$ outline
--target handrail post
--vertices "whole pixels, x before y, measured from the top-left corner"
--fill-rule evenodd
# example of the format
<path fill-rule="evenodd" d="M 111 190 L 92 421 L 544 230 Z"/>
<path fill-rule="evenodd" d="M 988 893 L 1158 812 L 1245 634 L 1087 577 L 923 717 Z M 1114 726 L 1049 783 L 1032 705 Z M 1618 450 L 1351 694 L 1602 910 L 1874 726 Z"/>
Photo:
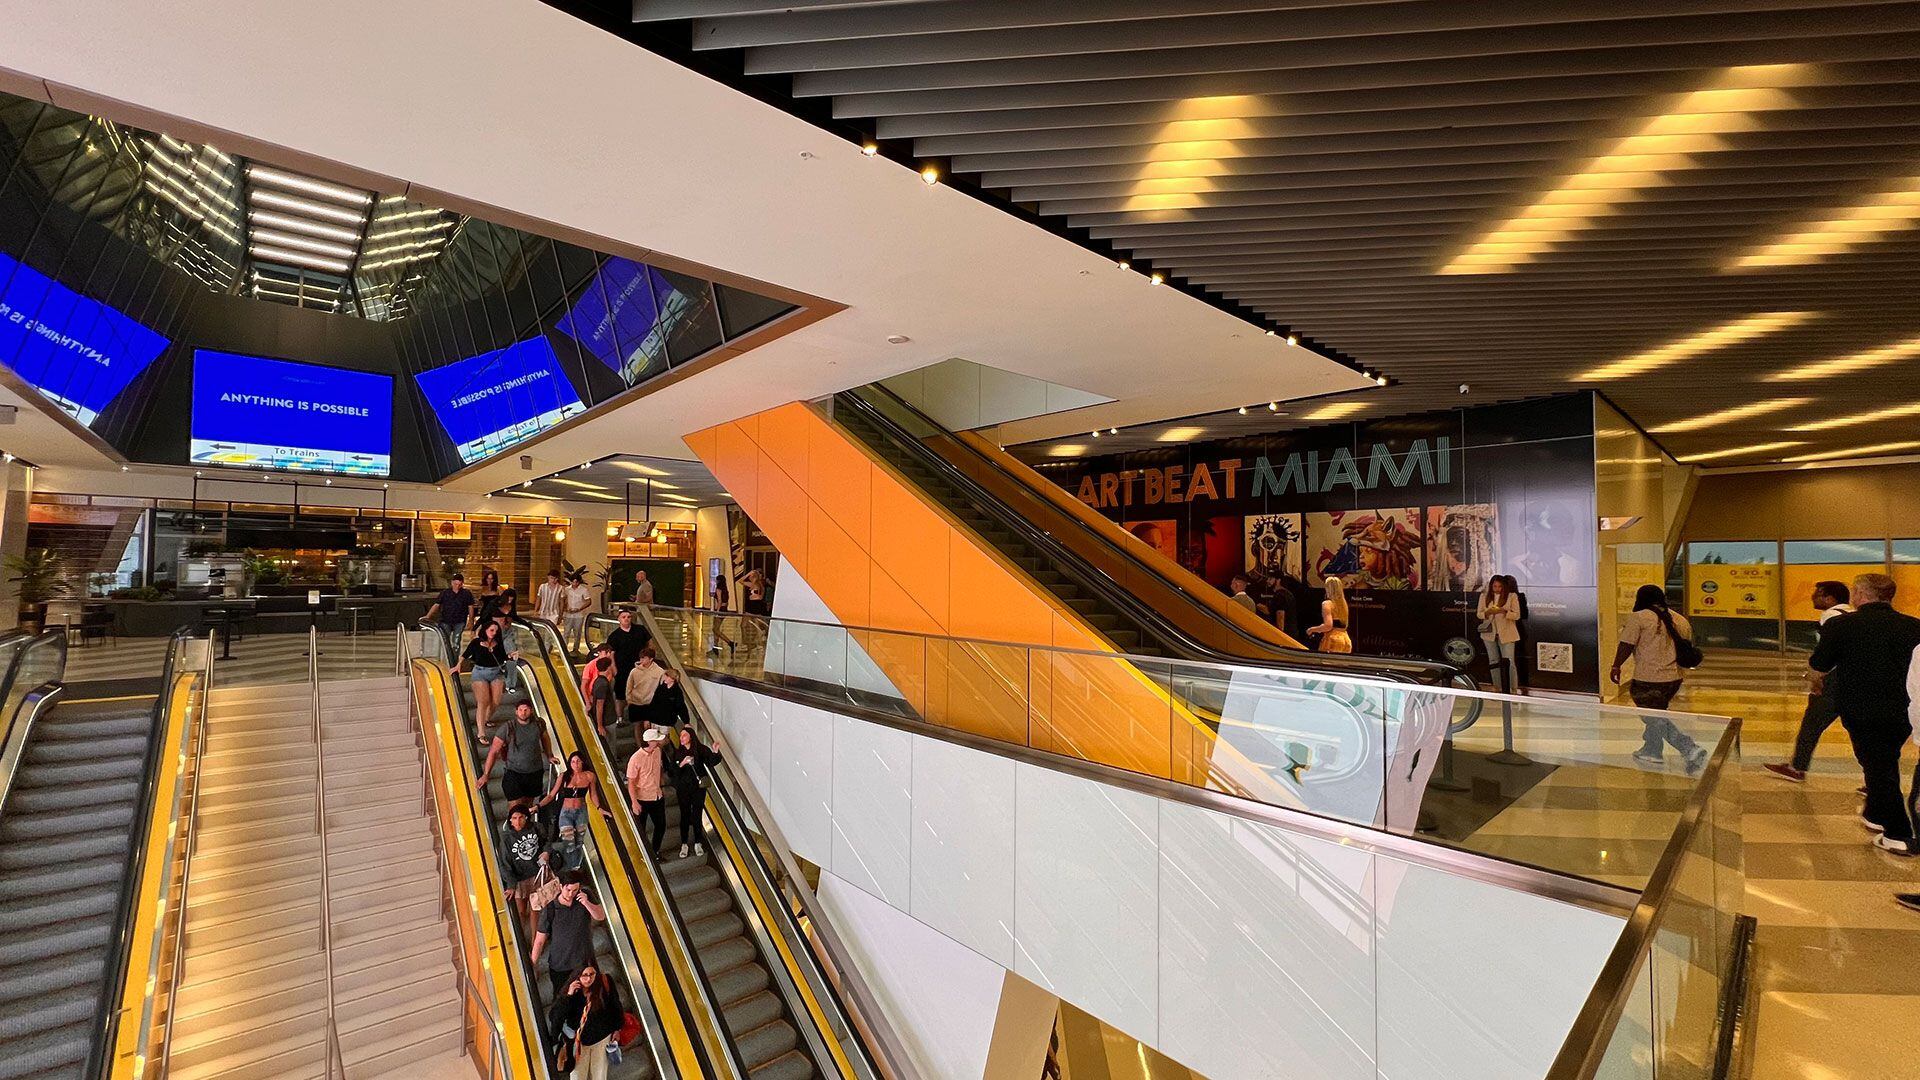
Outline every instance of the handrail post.
<path fill-rule="evenodd" d="M 315 758 L 314 771 L 316 786 L 316 829 L 320 855 L 321 891 L 320 943 L 324 958 L 326 984 L 325 997 L 329 1035 L 329 1071 L 331 1076 L 333 1054 L 337 1047 L 337 1037 L 334 980 L 334 961 L 331 953 L 330 866 L 326 822 L 326 790 L 318 673 L 319 633 L 317 624 L 310 626 L 309 671 L 309 687 Z"/>

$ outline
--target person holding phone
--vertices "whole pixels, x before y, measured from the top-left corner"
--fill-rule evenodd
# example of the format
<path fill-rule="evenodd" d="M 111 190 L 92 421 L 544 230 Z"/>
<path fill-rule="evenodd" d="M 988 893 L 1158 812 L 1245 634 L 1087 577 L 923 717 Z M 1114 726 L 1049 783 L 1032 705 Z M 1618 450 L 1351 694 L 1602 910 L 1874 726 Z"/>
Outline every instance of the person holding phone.
<path fill-rule="evenodd" d="M 469 671 L 474 699 L 474 718 L 477 741 L 484 742 L 495 711 L 501 703 L 505 690 L 507 664 L 519 654 L 512 651 L 502 639 L 500 623 L 489 619 L 477 623 L 474 639 L 467 646 L 462 656 L 461 666 Z"/>
<path fill-rule="evenodd" d="M 616 984 L 609 975 L 599 971 L 596 962 L 588 961 L 570 982 L 558 1010 L 562 1019 L 561 1032 L 571 1031 L 572 1064 L 572 1080 L 607 1080 L 610 1054 L 626 1016 Z"/>
<path fill-rule="evenodd" d="M 697 741 L 691 726 L 681 726 L 678 731 L 676 744 L 667 752 L 666 766 L 674 788 L 680 816 L 681 843 L 679 853 L 682 858 L 691 854 L 704 856 L 704 830 L 701 820 L 704 804 L 704 780 L 701 767 L 720 761 L 716 743 L 712 748 Z"/>

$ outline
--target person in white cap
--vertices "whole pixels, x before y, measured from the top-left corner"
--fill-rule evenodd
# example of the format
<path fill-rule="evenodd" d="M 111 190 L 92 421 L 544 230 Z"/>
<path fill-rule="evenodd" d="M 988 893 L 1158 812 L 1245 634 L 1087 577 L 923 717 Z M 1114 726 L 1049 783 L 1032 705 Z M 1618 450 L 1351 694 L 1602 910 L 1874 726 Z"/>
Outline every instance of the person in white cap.
<path fill-rule="evenodd" d="M 663 845 L 666 828 L 666 819 L 662 786 L 662 752 L 666 733 L 658 727 L 648 727 L 642 734 L 638 749 L 631 755 L 626 767 L 627 787 L 632 811 L 643 832 L 651 824 L 651 847 L 658 858 L 664 856 Z"/>

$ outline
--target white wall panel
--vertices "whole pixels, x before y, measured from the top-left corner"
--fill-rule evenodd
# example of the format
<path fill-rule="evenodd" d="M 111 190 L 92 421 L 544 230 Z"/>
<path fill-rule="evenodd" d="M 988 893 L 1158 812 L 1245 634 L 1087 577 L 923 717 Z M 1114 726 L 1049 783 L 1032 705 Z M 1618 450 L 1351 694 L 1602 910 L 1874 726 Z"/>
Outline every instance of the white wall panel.
<path fill-rule="evenodd" d="M 912 754 L 913 734 L 844 717 L 833 717 L 833 798 L 829 813 L 833 831 L 830 869 L 839 877 L 905 912 L 909 906 L 909 857 L 912 811 Z"/>
<path fill-rule="evenodd" d="M 1010 969 L 1014 968 L 1014 882 L 1016 766 L 1012 760 L 934 739 L 915 737 L 913 745 L 911 875 L 910 911 L 914 917 Z"/>
<path fill-rule="evenodd" d="M 1158 1033 L 1157 945 L 1159 918 L 1157 799 L 1023 763 L 1017 767 L 1015 906 L 1016 972 L 1145 1042 L 1154 1043 Z"/>
<path fill-rule="evenodd" d="M 796 854 L 823 867 L 830 865 L 832 838 L 832 816 L 833 716 L 818 710 L 778 698 L 766 698 L 772 730 L 771 776 L 769 806 L 777 824 Z"/>

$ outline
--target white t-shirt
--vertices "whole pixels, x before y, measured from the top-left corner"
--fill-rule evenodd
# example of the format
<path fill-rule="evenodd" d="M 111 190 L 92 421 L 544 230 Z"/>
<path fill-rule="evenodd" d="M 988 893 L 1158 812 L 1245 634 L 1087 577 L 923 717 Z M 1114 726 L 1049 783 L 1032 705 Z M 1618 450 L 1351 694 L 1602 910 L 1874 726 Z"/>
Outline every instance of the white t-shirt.
<path fill-rule="evenodd" d="M 1820 612 L 1819 622 L 1822 626 L 1833 617 L 1843 614 L 1852 612 L 1856 610 L 1852 605 L 1845 603 L 1838 603 Z"/>
<path fill-rule="evenodd" d="M 592 601 L 592 593 L 590 588 L 583 583 L 576 583 L 568 587 L 565 591 L 565 609 L 568 614 L 583 614 L 590 608 Z"/>
<path fill-rule="evenodd" d="M 1635 611 L 1621 624 L 1620 643 L 1632 646 L 1634 666 L 1632 677 L 1634 681 L 1653 683 L 1677 682 L 1683 678 L 1683 671 L 1678 665 L 1675 645 L 1665 626 L 1652 609 Z M 1670 612 L 1676 632 L 1683 638 L 1691 638 L 1691 627 L 1687 619 L 1676 612 Z"/>

